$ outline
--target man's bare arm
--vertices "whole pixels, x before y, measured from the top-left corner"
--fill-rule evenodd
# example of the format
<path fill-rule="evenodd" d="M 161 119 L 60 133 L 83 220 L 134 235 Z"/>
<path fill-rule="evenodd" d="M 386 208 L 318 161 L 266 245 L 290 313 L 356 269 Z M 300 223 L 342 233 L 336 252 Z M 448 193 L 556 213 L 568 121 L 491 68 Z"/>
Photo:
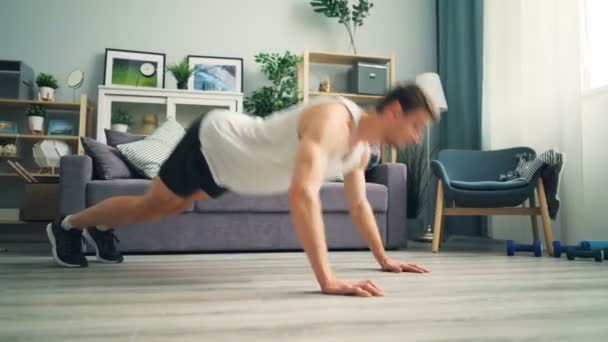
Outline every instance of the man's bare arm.
<path fill-rule="evenodd" d="M 350 212 L 353 222 L 364 239 L 367 243 L 375 258 L 383 270 L 393 272 L 405 272 L 428 273 L 427 269 L 414 263 L 407 263 L 394 260 L 386 255 L 384 247 L 373 212 L 366 195 L 364 171 L 369 159 L 368 151 L 364 156 L 358 169 L 354 169 L 345 176 L 345 189 Z"/>
<path fill-rule="evenodd" d="M 366 153 L 359 168 L 353 170 L 345 175 L 345 191 L 347 195 L 347 200 L 350 214 L 353 222 L 360 233 L 369 246 L 372 253 L 379 264 L 382 266 L 386 259 L 386 254 L 379 230 L 373 212 L 366 195 L 364 169 L 369 158 L 369 153 Z"/>
<path fill-rule="evenodd" d="M 343 110 L 336 107 L 333 111 L 315 113 L 311 114 L 310 120 L 304 122 L 300 131 L 300 143 L 296 155 L 293 178 L 289 193 L 290 209 L 297 235 L 307 255 L 313 269 L 316 278 L 323 292 L 330 294 L 340 294 L 369 296 L 382 294 L 381 290 L 371 281 L 352 282 L 339 280 L 333 275 L 328 258 L 319 191 L 323 183 L 325 167 L 330 156 L 340 150 L 342 142 L 347 142 L 348 132 Z"/>

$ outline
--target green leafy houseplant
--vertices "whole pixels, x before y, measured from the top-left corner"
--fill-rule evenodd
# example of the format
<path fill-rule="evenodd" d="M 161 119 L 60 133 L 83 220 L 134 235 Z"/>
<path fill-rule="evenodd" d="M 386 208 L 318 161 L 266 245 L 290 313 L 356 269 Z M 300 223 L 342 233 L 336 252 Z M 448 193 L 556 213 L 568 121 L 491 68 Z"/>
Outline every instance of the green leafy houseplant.
<path fill-rule="evenodd" d="M 194 72 L 194 68 L 190 68 L 186 58 L 179 63 L 177 63 L 167 66 L 167 70 L 171 72 L 176 80 L 178 89 L 187 89 L 187 84 L 189 79 Z"/>
<path fill-rule="evenodd" d="M 31 105 L 26 108 L 26 114 L 28 117 L 28 123 L 31 134 L 40 134 L 43 130 L 43 126 L 47 112 L 45 107 L 38 105 Z"/>
<path fill-rule="evenodd" d="M 271 85 L 263 87 L 252 92 L 251 96 L 246 97 L 243 104 L 248 114 L 264 117 L 274 112 L 289 107 L 299 102 L 299 95 L 297 87 L 297 65 L 302 61 L 302 57 L 287 51 L 283 54 L 275 53 L 260 53 L 255 56 L 255 61 L 261 65 L 261 70 L 271 83 Z"/>
<path fill-rule="evenodd" d="M 26 114 L 29 118 L 29 116 L 36 117 L 46 117 L 47 113 L 45 108 L 43 106 L 37 105 L 33 105 L 26 108 Z"/>
<path fill-rule="evenodd" d="M 338 18 L 339 23 L 344 25 L 349 35 L 350 41 L 350 46 L 355 54 L 357 54 L 356 43 L 355 45 L 356 28 L 362 26 L 364 18 L 368 16 L 371 9 L 374 6 L 372 2 L 367 0 L 359 0 L 357 4 L 352 4 L 352 10 L 350 9 L 348 0 L 314 0 L 310 2 L 315 12 L 324 14 L 327 18 Z"/>
<path fill-rule="evenodd" d="M 407 218 L 418 218 L 421 213 L 425 203 L 429 184 L 428 179 L 428 172 L 426 156 L 426 148 L 422 145 L 410 145 L 410 146 L 399 148 L 397 152 L 397 162 L 405 164 L 407 168 Z"/>
<path fill-rule="evenodd" d="M 131 114 L 124 110 L 120 109 L 118 109 L 112 116 L 112 120 L 111 120 L 113 125 L 122 124 L 128 126 L 132 125 L 133 123 L 133 119 Z"/>
<path fill-rule="evenodd" d="M 56 78 L 53 75 L 44 73 L 40 73 L 37 77 L 36 79 L 36 83 L 40 88 L 45 87 L 55 89 L 59 88 L 58 82 Z"/>

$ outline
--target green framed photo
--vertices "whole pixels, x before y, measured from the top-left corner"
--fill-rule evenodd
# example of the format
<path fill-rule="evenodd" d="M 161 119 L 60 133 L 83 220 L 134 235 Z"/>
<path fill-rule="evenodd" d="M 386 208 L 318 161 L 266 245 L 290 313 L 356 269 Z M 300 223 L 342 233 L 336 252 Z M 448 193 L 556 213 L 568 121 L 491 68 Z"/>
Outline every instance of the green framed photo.
<path fill-rule="evenodd" d="M 164 88 L 165 54 L 150 52 L 113 49 L 107 48 L 105 56 L 104 81 L 106 86 L 142 87 L 149 88 Z"/>

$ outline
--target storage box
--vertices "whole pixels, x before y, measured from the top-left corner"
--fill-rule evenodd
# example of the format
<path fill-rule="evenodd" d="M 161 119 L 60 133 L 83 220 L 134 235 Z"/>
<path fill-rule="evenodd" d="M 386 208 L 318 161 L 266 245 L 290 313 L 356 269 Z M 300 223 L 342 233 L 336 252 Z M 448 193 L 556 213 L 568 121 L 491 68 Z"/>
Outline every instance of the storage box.
<path fill-rule="evenodd" d="M 0 60 L 0 98 L 9 99 L 32 100 L 34 97 L 34 74 L 32 69 L 26 64 L 20 61 Z"/>
<path fill-rule="evenodd" d="M 349 71 L 349 91 L 356 94 L 377 95 L 384 95 L 388 88 L 388 66 L 384 64 L 380 64 L 361 62 L 356 62 Z"/>
<path fill-rule="evenodd" d="M 24 204 L 21 213 L 21 221 L 51 221 L 57 218 L 58 212 L 58 207 L 59 199 L 58 195 L 59 191 L 59 183 L 26 183 L 25 185 Z"/>

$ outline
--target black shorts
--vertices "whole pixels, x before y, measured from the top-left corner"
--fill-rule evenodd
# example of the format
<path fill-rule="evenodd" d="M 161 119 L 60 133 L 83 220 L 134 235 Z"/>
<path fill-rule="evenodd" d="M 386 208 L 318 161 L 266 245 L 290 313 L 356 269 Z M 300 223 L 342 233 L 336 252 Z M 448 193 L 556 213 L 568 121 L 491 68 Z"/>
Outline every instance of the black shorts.
<path fill-rule="evenodd" d="M 187 197 L 193 194 L 198 190 L 202 190 L 213 198 L 217 198 L 227 190 L 217 185 L 211 173 L 208 165 L 201 150 L 201 146 L 199 133 L 202 117 L 193 122 L 187 130 L 184 136 L 161 167 L 159 173 L 159 177 L 168 188 L 177 195 L 181 197 Z"/>

